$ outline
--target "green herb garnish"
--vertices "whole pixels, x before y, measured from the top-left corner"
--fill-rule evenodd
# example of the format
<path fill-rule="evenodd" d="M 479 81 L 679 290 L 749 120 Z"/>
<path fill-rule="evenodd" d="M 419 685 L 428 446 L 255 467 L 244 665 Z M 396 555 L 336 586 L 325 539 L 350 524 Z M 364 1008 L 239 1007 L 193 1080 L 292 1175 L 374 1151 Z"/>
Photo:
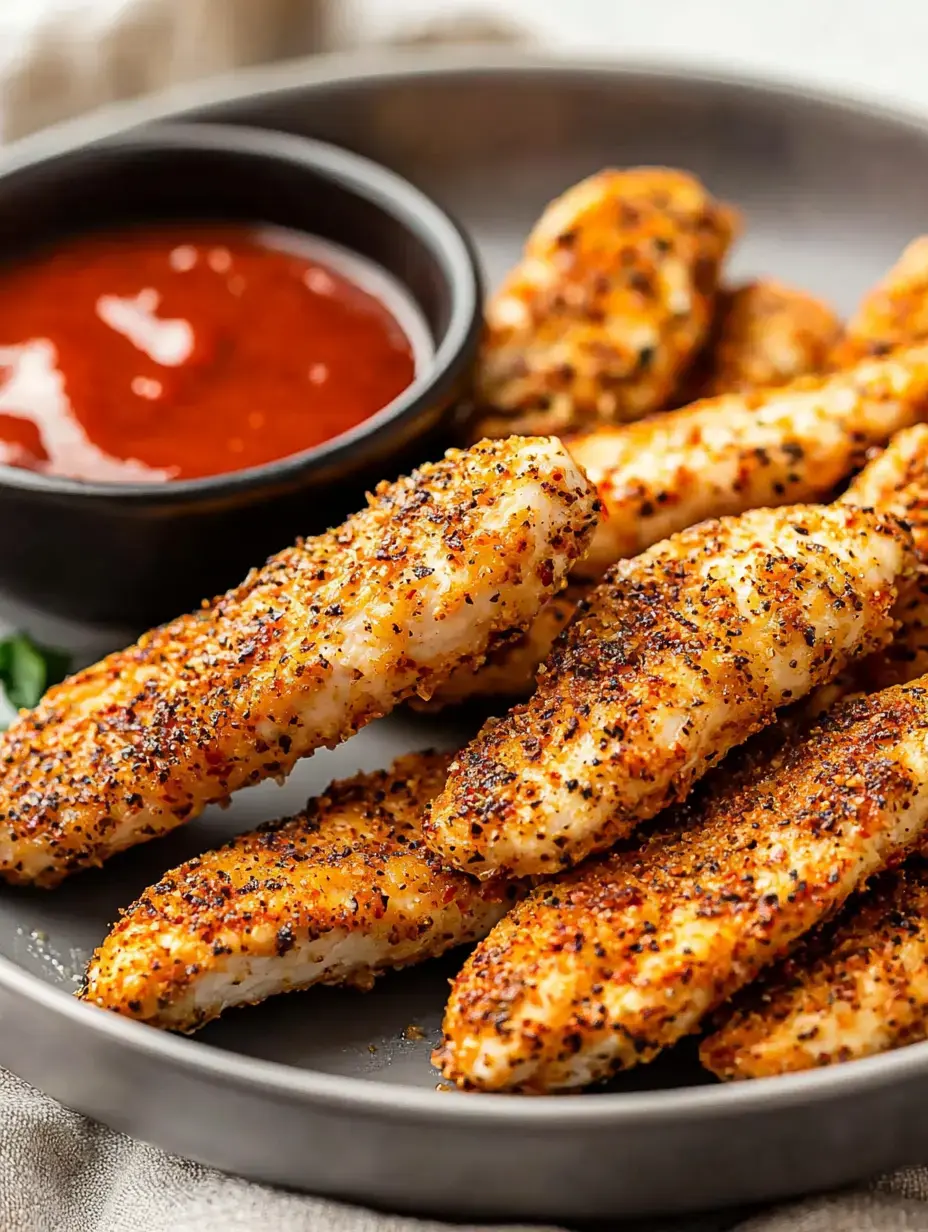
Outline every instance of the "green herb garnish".
<path fill-rule="evenodd" d="M 50 686 L 63 680 L 70 667 L 71 657 L 63 651 L 38 645 L 25 634 L 17 633 L 0 641 L 0 685 L 8 705 L 5 710 L 34 707 Z M 0 714 L 0 727 L 8 726 L 11 715 Z"/>

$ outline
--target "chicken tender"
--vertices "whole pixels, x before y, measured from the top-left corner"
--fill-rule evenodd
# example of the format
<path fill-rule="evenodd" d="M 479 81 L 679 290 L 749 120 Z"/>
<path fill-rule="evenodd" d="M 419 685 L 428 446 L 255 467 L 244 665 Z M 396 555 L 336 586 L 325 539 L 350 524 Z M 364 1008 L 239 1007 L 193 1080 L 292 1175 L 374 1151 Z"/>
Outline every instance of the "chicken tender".
<path fill-rule="evenodd" d="M 711 322 L 719 269 L 736 229 L 736 212 L 713 199 L 695 177 L 662 167 L 604 171 L 574 186 L 548 207 L 529 237 L 522 260 L 487 305 L 485 333 L 476 371 L 475 394 L 479 410 L 475 436 L 506 436 L 512 433 L 563 433 L 599 424 L 630 421 L 667 405 L 704 340 Z"/>
<path fill-rule="evenodd" d="M 730 750 L 772 720 L 776 710 L 835 678 L 851 660 L 883 647 L 891 639 L 897 587 L 910 579 L 915 562 L 909 533 L 898 519 L 843 505 L 762 510 L 694 527 L 615 567 L 580 609 L 545 665 L 534 696 L 499 720 L 491 720 L 453 762 L 446 786 L 432 804 L 426 826 L 427 841 L 451 865 L 483 876 L 502 871 L 520 876 L 553 873 L 611 845 L 669 805 L 686 797 L 695 782 Z"/>
<path fill-rule="evenodd" d="M 443 783 L 450 754 L 414 754 L 400 758 L 392 768 L 336 783 L 297 816 L 261 827 L 168 872 L 126 910 L 91 960 L 81 996 L 87 1001 L 152 1025 L 190 1033 L 232 1006 L 256 1003 L 275 994 L 325 983 L 369 988 L 380 973 L 417 963 L 484 935 L 509 907 L 519 890 L 515 885 L 480 882 L 443 869 L 422 843 L 421 821 L 424 808 Z"/>
<path fill-rule="evenodd" d="M 919 569 L 914 585 L 907 588 L 897 603 L 894 613 L 899 626 L 890 645 L 861 663 L 854 672 L 857 689 L 869 692 L 914 680 L 928 672 L 928 426 L 920 424 L 898 433 L 884 452 L 866 467 L 849 487 L 842 500 L 863 507 L 871 506 L 904 519 L 909 526 L 919 559 Z"/>
<path fill-rule="evenodd" d="M 770 279 L 760 279 L 720 292 L 712 338 L 703 356 L 697 361 L 681 402 L 786 385 L 797 378 L 825 371 L 843 326 L 831 306 L 803 291 Z"/>
<path fill-rule="evenodd" d="M 546 660 L 559 633 L 570 621 L 580 600 L 591 589 L 588 585 L 572 584 L 546 604 L 527 633 L 515 641 L 492 652 L 476 671 L 469 665 L 457 670 L 443 683 L 439 685 L 430 699 L 412 698 L 411 707 L 419 711 L 430 712 L 472 701 L 504 699 L 509 701 L 531 696 L 539 667 Z"/>
<path fill-rule="evenodd" d="M 881 360 L 864 361 L 853 370 L 759 394 L 720 397 L 620 428 L 606 429 L 568 440 L 571 453 L 598 489 L 605 511 L 590 551 L 577 568 L 578 576 L 595 578 L 617 560 L 634 555 L 661 539 L 706 518 L 740 513 L 751 508 L 827 499 L 839 484 L 865 462 L 869 448 L 884 445 L 899 430 L 928 417 L 928 347 L 922 345 Z"/>
<path fill-rule="evenodd" d="M 848 377 L 830 378 L 811 389 L 797 386 L 787 395 L 775 395 L 755 407 L 755 399 L 724 398 L 631 425 L 568 440 L 570 451 L 599 488 L 606 516 L 596 530 L 591 551 L 576 565 L 574 593 L 544 610 L 529 635 L 493 654 L 483 669 L 461 668 L 424 706 L 431 709 L 472 699 L 528 697 L 556 635 L 596 575 L 612 564 L 701 519 L 792 500 L 829 497 L 841 480 L 863 463 L 870 448 L 887 440 L 896 427 L 928 412 L 928 348 L 920 348 Z M 904 630 L 870 666 L 870 688 L 910 680 L 928 670 L 928 567 L 917 591 L 905 595 Z M 881 504 L 892 484 L 913 494 L 902 455 L 887 449 L 883 472 L 865 471 L 867 491 L 853 484 L 846 497 L 858 505 Z M 909 453 L 928 459 L 928 428 L 919 425 L 901 433 Z M 912 522 L 919 510 L 899 503 L 885 507 Z M 928 507 L 919 516 L 928 521 Z"/>
<path fill-rule="evenodd" d="M 832 352 L 831 365 L 837 368 L 847 367 L 865 357 L 883 355 L 897 347 L 905 346 L 928 340 L 928 236 L 921 236 L 911 242 L 888 273 L 864 299 L 847 325 L 844 334 Z"/>
<path fill-rule="evenodd" d="M 701 1044 L 700 1057 L 704 1066 L 724 1081 L 771 1076 L 869 1056 L 928 1038 L 928 864 L 916 855 L 901 870 L 883 874 L 868 892 L 853 899 L 835 924 L 827 925 L 808 939 L 731 1008 L 720 1011 L 722 1025 Z"/>
<path fill-rule="evenodd" d="M 928 937 L 921 920 L 928 909 L 928 878 L 924 861 L 915 859 L 903 872 L 885 875 L 875 890 L 850 902 L 838 922 L 802 946 L 730 1011 L 720 1011 L 722 1028 L 703 1045 L 705 1066 L 722 1078 L 759 1077 L 877 1053 L 925 1037 L 928 1024 L 928 983 L 924 976 Z M 916 588 L 897 603 L 895 614 L 901 626 L 889 647 L 864 661 L 846 684 L 850 690 L 871 691 L 914 680 L 928 671 L 928 427 L 918 425 L 898 435 L 883 454 L 860 475 L 842 499 L 883 508 L 907 519 L 922 562 Z"/>
<path fill-rule="evenodd" d="M 841 705 L 804 739 L 788 744 L 768 763 L 727 788 L 721 773 L 701 801 L 664 818 L 643 848 L 619 850 L 541 887 L 496 926 L 471 956 L 454 985 L 444 1024 L 444 1041 L 435 1058 L 445 1076 L 459 1084 L 490 1090 L 556 1091 L 583 1087 L 652 1057 L 698 1027 L 705 1017 L 843 903 L 862 882 L 913 846 L 928 826 L 928 680 Z"/>
<path fill-rule="evenodd" d="M 928 554 L 928 424 L 917 424 L 894 435 L 887 448 L 877 456 L 855 477 L 839 500 L 864 508 L 876 508 L 908 521 L 920 554 Z"/>
<path fill-rule="evenodd" d="M 114 853 L 174 828 L 241 787 L 288 773 L 296 761 L 321 746 L 332 746 L 417 691 L 427 697 L 439 681 L 464 662 L 476 665 L 495 643 L 527 628 L 587 545 L 597 513 L 594 493 L 558 441 L 531 439 L 483 443 L 379 488 L 366 509 L 333 531 L 285 550 L 224 596 L 55 687 L 33 712 L 24 712 L 0 740 L 0 875 L 11 881 L 54 885 L 74 870 L 100 863 Z"/>

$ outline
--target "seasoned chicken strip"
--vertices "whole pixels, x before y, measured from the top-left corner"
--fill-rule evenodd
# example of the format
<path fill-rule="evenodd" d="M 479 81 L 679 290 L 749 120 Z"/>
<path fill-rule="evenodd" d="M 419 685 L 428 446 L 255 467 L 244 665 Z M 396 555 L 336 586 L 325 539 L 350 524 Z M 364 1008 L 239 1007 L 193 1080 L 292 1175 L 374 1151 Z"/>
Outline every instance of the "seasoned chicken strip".
<path fill-rule="evenodd" d="M 928 425 L 920 424 L 898 433 L 884 452 L 867 466 L 853 482 L 841 499 L 862 507 L 872 507 L 904 519 L 909 526 L 919 559 L 919 569 L 915 582 L 900 598 L 894 611 L 899 628 L 889 645 L 855 667 L 856 688 L 868 692 L 911 681 L 928 672 Z"/>
<path fill-rule="evenodd" d="M 895 348 L 925 341 L 928 337 L 928 236 L 920 236 L 908 245 L 896 263 L 872 291 L 867 294 L 848 324 L 831 357 L 832 366 L 839 368 L 855 363 L 864 357 L 883 355 Z"/>
<path fill-rule="evenodd" d="M 528 238 L 523 258 L 488 304 L 484 337 L 476 371 L 475 394 L 479 409 L 475 436 L 506 436 L 513 432 L 563 433 L 598 424 L 634 420 L 667 404 L 709 330 L 719 269 L 736 229 L 736 212 L 714 200 L 697 180 L 683 172 L 659 168 L 604 171 L 574 186 L 548 207 Z"/>
<path fill-rule="evenodd" d="M 578 562 L 573 594 L 546 608 L 528 636 L 499 650 L 476 672 L 464 667 L 436 691 L 432 701 L 416 708 L 432 709 L 473 699 L 526 697 L 560 627 L 567 622 L 588 581 L 618 559 L 644 550 L 661 538 L 706 517 L 740 512 L 748 508 L 830 495 L 839 482 L 864 461 L 869 447 L 886 440 L 896 427 L 928 412 L 928 348 L 920 348 L 849 377 L 831 378 L 810 390 L 797 387 L 786 396 L 773 396 L 756 406 L 756 399 L 722 399 L 610 431 L 602 431 L 568 441 L 569 449 L 599 488 L 607 516 L 598 527 L 590 553 Z M 920 670 L 892 674 L 888 660 L 873 679 L 881 687 L 928 672 L 928 633 L 919 633 L 917 621 L 928 631 L 928 574 L 921 592 L 907 596 L 906 636 L 896 638 L 886 653 L 891 659 L 905 659 L 915 638 L 926 654 Z M 908 485 L 906 473 L 891 476 L 887 470 L 872 474 L 866 469 L 869 492 L 853 486 L 846 498 L 859 505 L 880 504 L 880 494 L 888 484 Z M 908 450 L 928 454 L 927 437 L 910 436 Z M 886 468 L 902 465 L 901 457 L 887 452 Z M 885 507 L 912 521 L 912 508 Z M 928 432 L 919 424 L 910 432 Z"/>
<path fill-rule="evenodd" d="M 771 279 L 761 279 L 719 292 L 712 338 L 687 382 L 682 402 L 785 385 L 798 378 L 824 371 L 841 331 L 841 321 L 829 305 L 805 292 Z"/>
<path fill-rule="evenodd" d="M 576 569 L 579 577 L 598 577 L 611 564 L 705 518 L 739 513 L 751 508 L 827 499 L 835 487 L 866 460 L 868 448 L 884 444 L 899 430 L 928 416 L 928 346 L 919 346 L 881 360 L 863 362 L 853 370 L 818 379 L 807 379 L 782 390 L 717 398 L 629 425 L 573 438 L 568 443 L 572 455 L 596 485 L 606 513 L 596 533 L 591 550 Z"/>
<path fill-rule="evenodd" d="M 916 855 L 900 870 L 882 875 L 864 895 L 853 898 L 837 921 L 813 934 L 731 1007 L 719 1011 L 723 1024 L 701 1044 L 700 1057 L 704 1066 L 724 1081 L 771 1076 L 869 1056 L 928 1038 L 928 864 Z"/>
<path fill-rule="evenodd" d="M 538 889 L 497 926 L 471 956 L 453 987 L 436 1062 L 453 1082 L 490 1090 L 554 1091 L 581 1087 L 647 1060 L 699 1026 L 703 1018 L 841 904 L 870 876 L 915 844 L 928 825 L 928 681 L 840 705 L 821 725 L 727 790 L 720 774 L 699 808 L 683 807 L 664 821 L 643 848 L 619 850 Z"/>
<path fill-rule="evenodd" d="M 720 1012 L 723 1025 L 703 1046 L 703 1063 L 721 1078 L 735 1079 L 786 1072 L 872 1054 L 922 1038 L 928 1034 L 928 932 L 922 922 L 928 912 L 928 875 L 924 861 L 914 860 L 905 871 L 885 875 L 873 891 L 852 900 L 837 921 L 801 947 L 730 1010 Z M 918 425 L 898 435 L 883 454 L 865 469 L 842 499 L 879 506 L 907 519 L 922 561 L 917 588 L 898 603 L 894 613 L 902 625 L 889 647 L 859 664 L 847 686 L 865 692 L 909 681 L 928 673 L 928 427 Z"/>
<path fill-rule="evenodd" d="M 513 642 L 493 651 L 476 671 L 469 665 L 456 670 L 446 681 L 439 685 L 430 699 L 413 698 L 410 705 L 417 711 L 431 712 L 470 701 L 503 699 L 511 701 L 528 697 L 534 689 L 538 670 L 549 655 L 556 637 L 572 618 L 579 602 L 591 589 L 587 584 L 572 584 L 545 605 L 527 633 Z"/>
<path fill-rule="evenodd" d="M 240 586 L 198 612 L 145 635 L 139 643 L 54 687 L 34 711 L 22 714 L 0 741 L 0 874 L 10 881 L 53 885 L 78 868 L 99 864 L 116 851 L 154 837 L 197 815 L 205 806 L 265 777 L 286 775 L 297 760 L 321 746 L 332 746 L 416 691 L 427 696 L 441 679 L 465 661 L 476 664 L 495 642 L 527 627 L 585 547 L 597 514 L 594 495 L 578 469 L 556 440 L 485 442 L 377 490 L 368 507 L 335 530 L 279 553 Z"/>
<path fill-rule="evenodd" d="M 555 872 L 615 843 L 666 806 L 685 797 L 695 782 L 731 749 L 772 720 L 777 709 L 836 677 L 850 660 L 884 646 L 891 638 L 897 585 L 910 578 L 915 564 L 909 533 L 897 519 L 845 505 L 762 510 L 694 527 L 615 567 L 591 595 L 552 652 L 532 698 L 499 720 L 491 720 L 453 762 L 446 786 L 433 803 L 426 826 L 427 842 L 453 866 L 482 875 L 502 871 L 521 876 Z"/>
<path fill-rule="evenodd" d="M 125 912 L 90 961 L 82 997 L 89 1002 L 156 1026 L 190 1032 L 232 1006 L 256 1003 L 274 994 L 322 983 L 370 987 L 378 974 L 435 957 L 456 944 L 477 940 L 505 913 L 519 891 L 515 885 L 478 882 L 459 873 L 446 872 L 422 844 L 421 821 L 424 808 L 443 783 L 450 754 L 414 754 L 400 758 L 392 768 L 335 783 L 296 817 L 269 824 L 172 869 Z"/>
<path fill-rule="evenodd" d="M 920 554 L 928 553 L 928 424 L 918 424 L 896 433 L 886 449 L 871 461 L 851 482 L 840 500 L 863 508 L 876 508 L 908 521 Z"/>

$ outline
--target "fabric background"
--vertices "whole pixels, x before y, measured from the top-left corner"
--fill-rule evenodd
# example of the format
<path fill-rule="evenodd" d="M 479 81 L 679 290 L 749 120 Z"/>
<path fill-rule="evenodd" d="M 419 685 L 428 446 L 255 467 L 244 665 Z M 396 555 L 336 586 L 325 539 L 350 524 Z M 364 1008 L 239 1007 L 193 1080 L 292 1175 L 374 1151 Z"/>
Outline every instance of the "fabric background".
<path fill-rule="evenodd" d="M 0 0 L 0 138 L 7 140 L 99 104 L 247 64 L 382 40 L 529 36 L 560 46 L 605 48 L 762 69 L 928 105 L 928 77 L 923 70 L 923 49 L 928 38 L 928 7 L 919 0 L 886 0 L 878 6 L 853 0 L 777 0 L 665 0 L 659 5 L 592 0 L 511 0 L 505 5 L 437 4 L 424 0 L 58 0 Z M 201 1167 L 111 1132 L 54 1103 L 12 1075 L 0 1071 L 0 1232 L 440 1232 L 449 1225 L 384 1215 L 325 1200 L 269 1189 Z M 730 1214 L 647 1224 L 648 1232 L 723 1232 L 928 1232 L 928 1172 L 928 1168 L 908 1170 L 856 1191 L 818 1198 L 748 1217 Z M 536 1225 L 521 1232 L 545 1232 Z"/>

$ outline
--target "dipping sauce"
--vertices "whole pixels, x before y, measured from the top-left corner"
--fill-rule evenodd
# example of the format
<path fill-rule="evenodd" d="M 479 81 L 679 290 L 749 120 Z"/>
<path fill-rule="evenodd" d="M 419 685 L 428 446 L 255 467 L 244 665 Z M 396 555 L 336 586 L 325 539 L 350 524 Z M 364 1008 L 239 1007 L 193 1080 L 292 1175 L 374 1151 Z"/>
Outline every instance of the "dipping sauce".
<path fill-rule="evenodd" d="M 234 224 L 147 227 L 72 238 L 0 272 L 0 462 L 87 481 L 146 482 L 200 478 L 268 463 L 330 440 L 379 411 L 412 383 L 429 335 L 410 300 L 383 271 L 310 236 Z"/>

